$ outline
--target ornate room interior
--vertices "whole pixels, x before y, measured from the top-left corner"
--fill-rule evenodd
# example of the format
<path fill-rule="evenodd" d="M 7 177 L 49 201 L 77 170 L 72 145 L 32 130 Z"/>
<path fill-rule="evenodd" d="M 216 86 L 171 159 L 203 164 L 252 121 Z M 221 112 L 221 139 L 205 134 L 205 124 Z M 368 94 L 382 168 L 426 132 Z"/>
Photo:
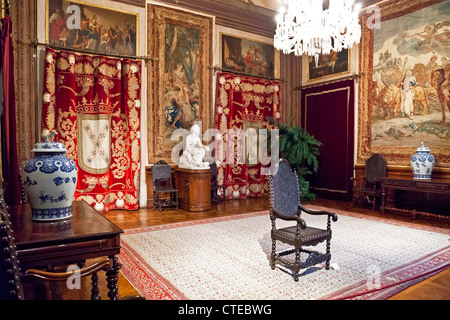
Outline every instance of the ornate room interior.
<path fill-rule="evenodd" d="M 79 0 L 2 0 L 1 71 L 2 76 L 0 233 L 1 265 L 2 300 L 329 300 L 449 300 L 450 168 L 450 86 L 449 0 L 301 0 Z M 276 246 L 288 253 L 275 253 Z M 325 252 L 316 256 L 316 247 Z"/>

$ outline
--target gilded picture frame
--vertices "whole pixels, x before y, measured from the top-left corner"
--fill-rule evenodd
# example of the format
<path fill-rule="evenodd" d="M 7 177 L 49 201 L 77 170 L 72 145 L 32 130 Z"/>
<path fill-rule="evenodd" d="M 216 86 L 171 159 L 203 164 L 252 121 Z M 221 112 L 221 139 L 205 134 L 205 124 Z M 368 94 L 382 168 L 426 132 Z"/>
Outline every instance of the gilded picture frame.
<path fill-rule="evenodd" d="M 422 80 L 421 70 L 434 60 L 433 55 L 447 58 L 445 52 L 449 52 L 448 42 L 435 37 L 435 42 L 427 42 L 427 28 L 444 29 L 449 24 L 450 0 L 401 0 L 380 4 L 379 16 L 368 10 L 361 15 L 362 36 L 359 48 L 359 72 L 362 76 L 359 81 L 358 130 L 358 143 L 356 160 L 358 164 L 362 164 L 374 153 L 381 153 L 391 166 L 409 166 L 411 156 L 423 141 L 435 156 L 437 167 L 450 167 L 450 117 L 443 123 L 441 117 L 441 106 L 437 89 L 433 85 L 431 79 L 432 73 L 443 66 L 430 67 L 428 73 L 430 79 Z M 407 102 L 405 80 L 409 74 L 408 84 L 415 89 L 412 107 L 408 107 Z M 421 101 L 427 102 L 427 107 L 421 106 Z M 377 28 L 375 19 L 379 19 L 380 23 Z M 445 112 L 449 115 L 447 106 Z M 409 114 L 406 110 L 412 110 Z"/>
<path fill-rule="evenodd" d="M 212 66 L 213 22 L 212 18 L 180 10 L 154 5 L 148 5 L 148 55 L 156 58 L 147 62 L 148 84 L 148 106 L 147 110 L 148 122 L 148 160 L 150 164 L 162 160 L 172 164 L 171 151 L 180 141 L 172 141 L 172 133 L 177 129 L 184 129 L 188 131 L 194 122 L 201 121 L 202 133 L 212 127 L 212 93 L 213 73 Z"/>
<path fill-rule="evenodd" d="M 246 75 L 272 79 L 274 78 L 275 70 L 275 49 L 272 43 L 267 43 L 220 32 L 220 66 L 222 70 Z"/>
<path fill-rule="evenodd" d="M 62 0 L 46 0 L 46 43 L 57 48 L 71 50 L 86 51 L 98 54 L 108 54 L 130 56 L 136 56 L 138 45 L 138 14 L 104 7 L 93 4 L 83 2 Z"/>
<path fill-rule="evenodd" d="M 315 57 L 307 55 L 307 61 L 308 65 L 307 72 L 307 81 L 313 81 L 317 80 L 336 76 L 343 75 L 350 72 L 350 49 L 344 49 L 338 53 L 333 51 L 329 54 L 324 55 L 320 54 L 319 56 L 317 66 L 315 61 Z"/>

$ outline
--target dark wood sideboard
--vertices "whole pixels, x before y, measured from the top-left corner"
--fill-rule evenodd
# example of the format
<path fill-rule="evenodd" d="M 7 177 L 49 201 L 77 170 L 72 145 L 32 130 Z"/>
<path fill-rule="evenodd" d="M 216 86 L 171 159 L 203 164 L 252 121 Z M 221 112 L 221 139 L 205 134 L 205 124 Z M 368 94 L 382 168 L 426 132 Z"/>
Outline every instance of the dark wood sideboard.
<path fill-rule="evenodd" d="M 417 180 L 410 178 L 383 178 L 381 181 L 382 194 L 381 209 L 381 213 L 391 212 L 408 215 L 414 218 L 419 217 L 434 220 L 438 220 L 450 222 L 450 179 L 441 179 Z"/>
<path fill-rule="evenodd" d="M 15 238 L 16 251 L 22 272 L 34 268 L 40 269 L 50 266 L 63 266 L 82 262 L 88 259 L 103 257 L 109 257 L 112 263 L 112 267 L 107 273 L 108 297 L 112 300 L 118 299 L 118 289 L 117 282 L 121 265 L 116 257 L 120 252 L 120 235 L 124 231 L 114 224 L 84 201 L 74 201 L 72 207 L 72 218 L 53 222 L 36 222 L 31 220 L 31 209 L 29 205 L 22 205 L 10 206 L 9 210 L 12 230 Z"/>

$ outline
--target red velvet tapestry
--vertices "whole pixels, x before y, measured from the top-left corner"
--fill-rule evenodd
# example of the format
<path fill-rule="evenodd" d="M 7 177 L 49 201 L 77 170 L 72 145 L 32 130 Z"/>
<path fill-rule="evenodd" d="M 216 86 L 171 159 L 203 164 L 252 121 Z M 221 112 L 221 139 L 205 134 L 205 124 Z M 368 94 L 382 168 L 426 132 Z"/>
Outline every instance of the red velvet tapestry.
<path fill-rule="evenodd" d="M 319 149 L 318 161 L 319 165 L 318 173 L 307 177 L 312 192 L 327 198 L 349 201 L 352 196 L 352 182 L 349 178 L 353 177 L 354 157 L 354 79 L 349 79 L 302 89 L 301 124 L 304 129 L 323 144 Z"/>
<path fill-rule="evenodd" d="M 272 126 L 267 122 L 267 117 L 276 118 L 279 122 L 281 117 L 280 104 L 280 81 L 261 79 L 229 73 L 218 73 L 216 105 L 216 127 L 221 133 L 224 152 L 220 155 L 220 148 L 215 147 L 215 154 L 218 170 L 218 182 L 226 187 L 226 193 L 227 199 L 236 198 L 244 199 L 248 197 L 261 197 L 263 193 L 267 192 L 267 186 L 265 180 L 265 176 L 261 174 L 262 163 L 268 164 L 266 156 L 270 157 L 270 150 L 260 150 L 260 142 L 263 137 L 260 133 L 260 129 L 270 130 Z"/>
<path fill-rule="evenodd" d="M 15 205 L 20 204 L 20 193 L 19 174 L 16 129 L 16 108 L 15 99 L 14 76 L 14 66 L 13 43 L 11 36 L 12 21 L 8 15 L 0 20 L 1 24 L 0 52 L 1 56 L 0 61 L 0 66 L 2 77 L 3 109 L 1 117 L 2 119 L 1 133 L 2 143 L 2 174 L 5 185 L 5 200 L 8 205 Z"/>
<path fill-rule="evenodd" d="M 101 213 L 114 209 L 138 209 L 140 146 L 140 120 L 141 62 L 128 59 L 120 59 L 101 56 L 85 55 L 47 49 L 45 59 L 42 113 L 42 129 L 56 130 L 58 134 L 56 140 L 64 144 L 68 151 L 66 155 L 77 163 L 78 172 L 77 187 L 74 200 L 84 200 Z"/>

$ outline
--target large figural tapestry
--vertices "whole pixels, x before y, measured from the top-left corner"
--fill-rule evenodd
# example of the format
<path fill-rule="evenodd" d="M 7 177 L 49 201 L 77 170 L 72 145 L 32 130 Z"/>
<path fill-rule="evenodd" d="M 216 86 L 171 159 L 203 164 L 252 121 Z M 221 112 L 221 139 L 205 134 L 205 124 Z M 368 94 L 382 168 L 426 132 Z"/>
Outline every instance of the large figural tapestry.
<path fill-rule="evenodd" d="M 383 153 L 391 165 L 408 165 L 411 156 L 422 141 L 430 148 L 436 157 L 436 166 L 448 166 L 450 162 L 450 98 L 448 93 L 450 74 L 449 56 L 450 50 L 450 1 L 407 1 L 401 0 L 380 5 L 381 14 L 379 24 L 375 23 L 373 11 L 361 16 L 362 38 L 360 49 L 360 72 L 364 75 L 360 83 L 359 141 L 357 162 L 362 163 L 373 153 Z"/>
<path fill-rule="evenodd" d="M 149 163 L 154 163 L 160 160 L 171 162 L 171 150 L 179 142 L 171 140 L 173 131 L 177 129 L 185 129 L 189 130 L 195 121 L 201 121 L 203 131 L 211 127 L 211 121 L 212 55 L 212 33 L 213 27 L 211 18 L 198 15 L 191 13 L 155 5 L 148 5 L 148 54 L 156 59 L 148 62 L 148 155 Z"/>
<path fill-rule="evenodd" d="M 101 213 L 113 209 L 138 209 L 140 148 L 141 62 L 128 59 L 118 59 L 101 56 L 84 55 L 48 49 L 45 56 L 42 114 L 42 130 L 57 130 L 57 141 L 63 143 L 67 150 L 67 157 L 74 160 L 77 165 L 78 177 L 74 200 L 84 200 Z"/>

